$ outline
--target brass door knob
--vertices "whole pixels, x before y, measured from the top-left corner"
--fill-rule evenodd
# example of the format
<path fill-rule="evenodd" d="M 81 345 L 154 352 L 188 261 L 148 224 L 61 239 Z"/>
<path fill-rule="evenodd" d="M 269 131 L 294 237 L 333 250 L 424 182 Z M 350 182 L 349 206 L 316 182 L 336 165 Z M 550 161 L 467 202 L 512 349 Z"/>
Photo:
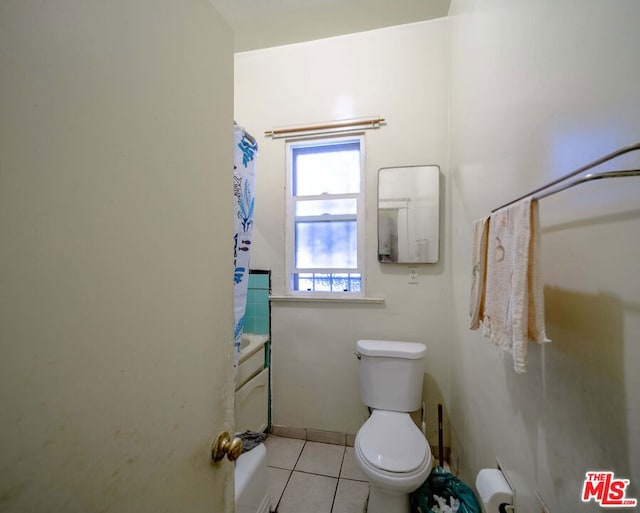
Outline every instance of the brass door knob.
<path fill-rule="evenodd" d="M 231 439 L 229 434 L 227 431 L 220 433 L 215 441 L 212 445 L 211 450 L 211 457 L 213 462 L 217 462 L 223 459 L 226 453 L 226 455 L 229 461 L 234 461 L 242 454 L 243 444 L 241 439 L 237 437 Z"/>

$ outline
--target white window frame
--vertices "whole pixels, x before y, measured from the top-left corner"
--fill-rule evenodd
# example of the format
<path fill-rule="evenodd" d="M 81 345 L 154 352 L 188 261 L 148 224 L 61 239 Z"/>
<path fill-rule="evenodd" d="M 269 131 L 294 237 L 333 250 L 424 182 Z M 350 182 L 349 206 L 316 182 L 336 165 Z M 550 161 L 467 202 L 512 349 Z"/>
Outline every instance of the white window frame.
<path fill-rule="evenodd" d="M 366 277 L 365 268 L 365 227 L 365 139 L 364 134 L 342 134 L 329 137 L 309 139 L 294 139 L 286 142 L 286 232 L 285 236 L 286 244 L 286 294 L 292 296 L 326 298 L 365 298 Z M 296 200 L 293 195 L 293 149 L 301 147 L 323 146 L 350 142 L 359 142 L 360 150 L 360 191 L 356 193 L 332 194 L 324 194 L 313 196 L 298 196 L 307 200 L 335 198 L 339 199 L 356 198 L 357 268 L 295 268 L 295 220 L 294 211 Z M 345 273 L 360 274 L 360 292 L 331 291 L 310 291 L 294 290 L 294 274 L 301 273 Z"/>

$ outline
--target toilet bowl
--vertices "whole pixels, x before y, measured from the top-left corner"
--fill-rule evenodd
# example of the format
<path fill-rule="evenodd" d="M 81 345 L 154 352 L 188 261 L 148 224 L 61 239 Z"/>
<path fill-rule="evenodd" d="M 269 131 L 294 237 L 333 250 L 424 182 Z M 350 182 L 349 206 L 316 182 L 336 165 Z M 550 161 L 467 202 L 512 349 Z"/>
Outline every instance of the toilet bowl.
<path fill-rule="evenodd" d="M 408 414 L 420 408 L 421 402 L 426 346 L 420 343 L 392 341 L 359 340 L 356 355 L 359 360 L 360 391 L 363 403 L 370 408 L 371 415 L 358 431 L 355 442 L 355 458 L 358 466 L 370 482 L 370 492 L 367 513 L 409 513 L 409 494 L 414 491 L 425 481 L 431 470 L 432 458 L 430 448 L 426 438 Z"/>
<path fill-rule="evenodd" d="M 432 469 L 432 458 L 430 448 L 426 440 L 411 418 L 408 413 L 375 410 L 358 432 L 354 445 L 356 462 L 371 484 L 368 513 L 407 513 L 409 509 L 409 494 L 417 489 L 426 479 Z"/>

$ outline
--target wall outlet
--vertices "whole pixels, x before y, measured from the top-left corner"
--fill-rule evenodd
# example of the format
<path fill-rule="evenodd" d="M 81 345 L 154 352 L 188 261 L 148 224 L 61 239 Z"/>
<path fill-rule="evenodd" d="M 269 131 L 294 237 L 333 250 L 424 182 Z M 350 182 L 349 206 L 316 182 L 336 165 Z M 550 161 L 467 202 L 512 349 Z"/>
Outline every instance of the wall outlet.
<path fill-rule="evenodd" d="M 417 268 L 409 268 L 409 284 L 418 284 L 419 280 Z"/>

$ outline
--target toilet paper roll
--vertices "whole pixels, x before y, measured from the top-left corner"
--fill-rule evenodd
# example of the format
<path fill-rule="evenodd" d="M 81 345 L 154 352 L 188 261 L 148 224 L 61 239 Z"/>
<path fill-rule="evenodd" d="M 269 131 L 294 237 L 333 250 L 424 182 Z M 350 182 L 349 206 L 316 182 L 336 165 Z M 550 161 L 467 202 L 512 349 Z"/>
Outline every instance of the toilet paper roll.
<path fill-rule="evenodd" d="M 476 478 L 476 489 L 487 513 L 499 513 L 499 506 L 504 503 L 512 504 L 513 500 L 513 493 L 502 472 L 498 469 L 490 469 L 486 468 L 479 471 Z"/>

